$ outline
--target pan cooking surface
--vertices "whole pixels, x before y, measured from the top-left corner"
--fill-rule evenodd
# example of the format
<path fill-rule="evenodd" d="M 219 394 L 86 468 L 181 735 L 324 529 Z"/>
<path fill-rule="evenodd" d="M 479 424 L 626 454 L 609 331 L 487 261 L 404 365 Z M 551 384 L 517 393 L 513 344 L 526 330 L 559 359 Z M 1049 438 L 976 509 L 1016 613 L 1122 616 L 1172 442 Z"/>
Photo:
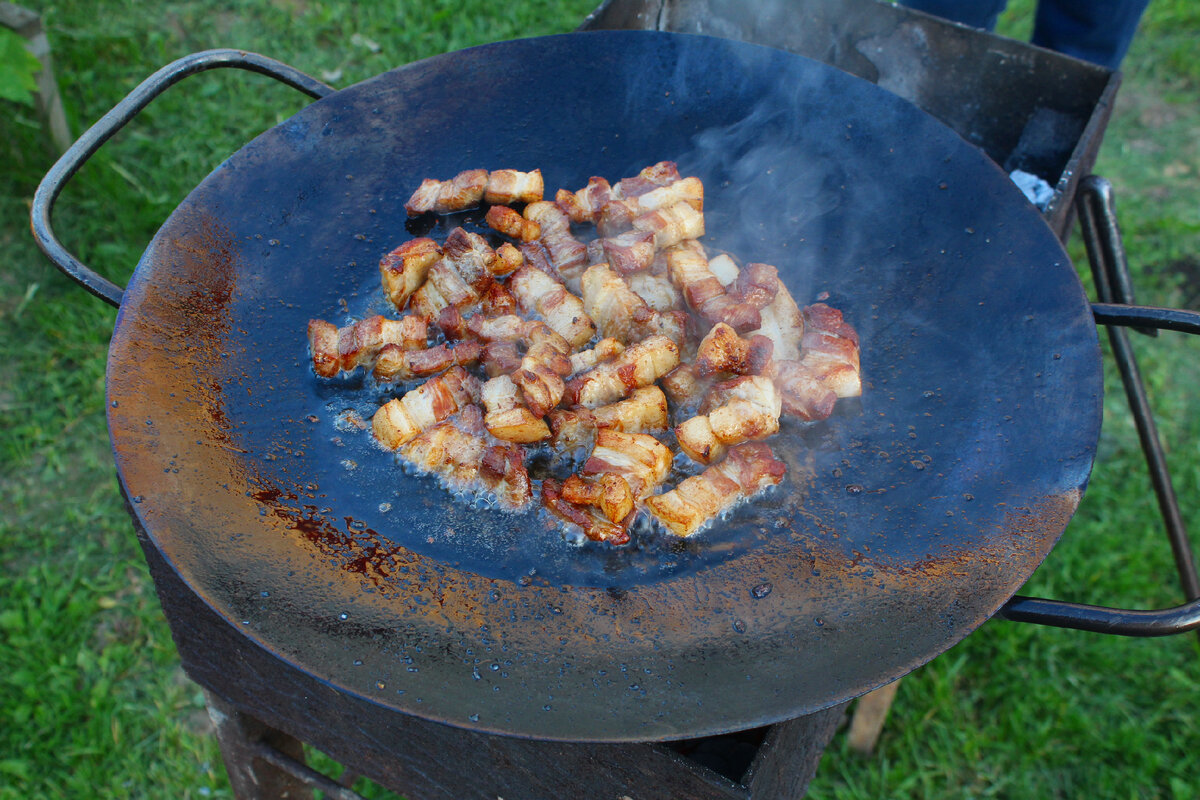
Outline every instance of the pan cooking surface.
<path fill-rule="evenodd" d="M 247 145 L 207 178 L 164 225 L 142 259 L 121 309 L 108 364 L 110 429 L 123 488 L 154 543 L 195 591 L 249 636 L 299 668 L 389 707 L 458 725 L 538 738 L 648 740 L 716 733 L 797 716 L 867 691 L 926 662 L 973 630 L 1022 585 L 1061 534 L 1087 481 L 1099 428 L 1101 388 L 1096 331 L 1075 274 L 1050 231 L 995 164 L 929 117 L 883 90 L 801 57 L 741 43 L 658 33 L 606 32 L 503 43 L 439 57 L 395 70 L 321 100 Z M 543 169 L 548 189 L 582 187 L 592 174 L 618 179 L 665 158 L 706 183 L 707 246 L 773 264 L 802 305 L 826 291 L 862 338 L 864 394 L 818 425 L 789 424 L 771 446 L 790 465 L 786 482 L 693 541 L 647 532 L 630 548 L 570 545 L 543 518 L 472 507 L 423 477 L 407 474 L 346 419 L 350 408 L 366 420 L 388 395 L 356 378 L 319 381 L 309 367 L 304 325 L 313 316 L 341 324 L 384 309 L 377 268 L 380 255 L 425 230 L 407 220 L 402 205 L 423 177 L 450 177 L 466 167 Z"/>

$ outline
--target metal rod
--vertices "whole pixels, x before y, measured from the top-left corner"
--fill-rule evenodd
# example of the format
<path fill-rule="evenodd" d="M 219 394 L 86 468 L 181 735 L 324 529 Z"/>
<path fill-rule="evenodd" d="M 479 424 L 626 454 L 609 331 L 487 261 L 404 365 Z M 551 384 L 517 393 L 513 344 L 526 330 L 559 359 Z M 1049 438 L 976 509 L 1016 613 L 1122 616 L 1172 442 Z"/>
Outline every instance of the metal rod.
<path fill-rule="evenodd" d="M 261 739 L 251 745 L 255 756 L 273 765 L 300 780 L 323 792 L 332 800 L 366 800 L 362 795 L 274 748 Z"/>
<path fill-rule="evenodd" d="M 1097 322 L 1108 324 L 1108 335 L 1145 456 L 1149 474 L 1164 522 L 1185 597 L 1189 600 L 1200 598 L 1200 581 L 1157 428 L 1128 334 L 1120 325 L 1128 325 L 1131 318 L 1142 321 L 1148 318 L 1165 327 L 1200 334 L 1200 315 L 1171 309 L 1144 309 L 1134 306 L 1107 307 L 1095 312 Z M 1111 185 L 1104 179 L 1091 176 L 1081 184 L 1080 219 L 1099 299 L 1106 302 L 1115 299 L 1126 301 L 1132 298 L 1131 282 L 1116 222 L 1115 208 Z"/>
<path fill-rule="evenodd" d="M 1092 303 L 1093 313 L 1097 324 L 1131 327 L 1140 326 L 1171 330 L 1197 335 L 1200 335 L 1200 312 L 1186 310 L 1145 306 L 1134 306 L 1104 302 Z"/>
<path fill-rule="evenodd" d="M 1000 609 L 998 616 L 1012 621 L 1029 622 L 1058 627 L 1101 633 L 1137 637 L 1153 637 L 1170 635 L 1200 629 L 1200 601 L 1194 601 L 1177 607 L 1159 610 L 1130 610 L 1087 605 L 1017 595 Z"/>

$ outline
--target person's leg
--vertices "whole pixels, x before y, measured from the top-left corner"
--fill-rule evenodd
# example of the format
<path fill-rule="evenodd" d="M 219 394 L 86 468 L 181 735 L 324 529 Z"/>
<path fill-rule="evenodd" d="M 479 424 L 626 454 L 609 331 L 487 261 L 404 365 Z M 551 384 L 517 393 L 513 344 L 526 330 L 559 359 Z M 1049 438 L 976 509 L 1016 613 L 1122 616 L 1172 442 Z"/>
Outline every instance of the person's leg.
<path fill-rule="evenodd" d="M 900 0 L 900 4 L 910 8 L 932 14 L 970 26 L 987 30 L 993 30 L 998 18 L 1007 5 L 1007 0 Z"/>
<path fill-rule="evenodd" d="M 1113 69 L 1118 68 L 1131 42 L 1139 22 L 1149 0 L 1109 0 L 1102 2 L 1095 0 L 1039 0 L 1032 43 Z"/>

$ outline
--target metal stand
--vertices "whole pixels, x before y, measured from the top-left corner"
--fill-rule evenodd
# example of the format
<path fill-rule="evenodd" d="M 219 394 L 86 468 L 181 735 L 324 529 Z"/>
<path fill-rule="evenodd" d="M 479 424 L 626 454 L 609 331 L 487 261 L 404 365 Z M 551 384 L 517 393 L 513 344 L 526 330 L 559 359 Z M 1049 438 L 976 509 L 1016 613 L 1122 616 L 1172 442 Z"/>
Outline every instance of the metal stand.
<path fill-rule="evenodd" d="M 346 693 L 293 668 L 266 652 L 204 604 L 180 579 L 140 528 L 137 532 L 186 673 L 204 689 L 233 789 L 239 800 L 310 799 L 314 788 L 337 800 L 359 798 L 347 785 L 360 774 L 412 800 L 506 798 L 558 800 L 563 797 L 628 797 L 640 800 L 792 800 L 803 796 L 824 751 L 844 717 L 847 703 L 767 728 L 744 774 L 731 778 L 678 752 L 688 748 L 655 743 L 599 744 L 523 740 L 460 729 L 403 715 Z M 340 783 L 305 765 L 302 743 L 310 744 L 348 768 Z"/>

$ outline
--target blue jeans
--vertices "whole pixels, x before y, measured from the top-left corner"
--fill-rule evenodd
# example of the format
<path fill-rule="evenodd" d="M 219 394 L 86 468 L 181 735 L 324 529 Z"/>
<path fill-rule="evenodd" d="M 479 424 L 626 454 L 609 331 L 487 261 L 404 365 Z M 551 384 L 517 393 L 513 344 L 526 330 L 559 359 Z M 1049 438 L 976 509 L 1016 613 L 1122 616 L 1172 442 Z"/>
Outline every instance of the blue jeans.
<path fill-rule="evenodd" d="M 1114 69 L 1118 68 L 1128 49 L 1140 20 L 1149 0 L 1039 0 L 1032 39 L 1033 44 Z M 902 5 L 990 31 L 1005 8 L 1008 0 L 900 0 Z"/>

